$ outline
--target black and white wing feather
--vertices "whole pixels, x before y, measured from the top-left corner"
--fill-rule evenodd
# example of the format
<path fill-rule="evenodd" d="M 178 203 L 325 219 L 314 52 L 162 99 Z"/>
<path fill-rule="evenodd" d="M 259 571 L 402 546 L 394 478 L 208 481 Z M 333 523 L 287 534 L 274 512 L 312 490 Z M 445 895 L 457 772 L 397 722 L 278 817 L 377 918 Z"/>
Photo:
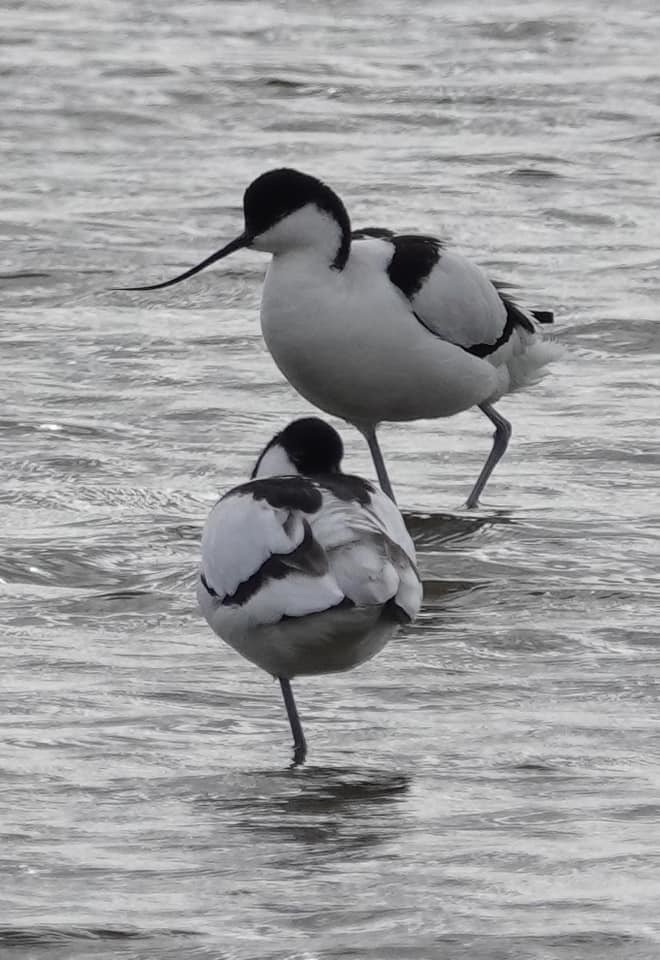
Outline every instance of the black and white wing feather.
<path fill-rule="evenodd" d="M 343 594 L 357 606 L 389 605 L 401 621 L 414 619 L 421 605 L 422 589 L 416 566 L 415 550 L 400 513 L 391 500 L 372 484 L 360 478 L 341 474 L 318 481 L 323 490 L 323 508 L 312 520 L 313 533 L 326 552 L 331 572 Z"/>
<path fill-rule="evenodd" d="M 342 602 L 344 596 L 330 570 L 325 552 L 313 535 L 310 521 L 322 505 L 322 497 L 312 482 L 301 477 L 285 477 L 252 481 L 232 490 L 216 504 L 207 521 L 202 538 L 202 585 L 229 614 L 238 614 L 248 624 L 273 624 L 285 617 L 301 617 L 331 608 Z"/>
<path fill-rule="evenodd" d="M 208 519 L 202 537 L 201 583 L 206 594 L 214 598 L 217 616 L 234 626 L 239 618 L 244 626 L 276 623 L 285 617 L 294 618 L 325 611 L 347 602 L 357 607 L 394 605 L 401 620 L 413 620 L 421 604 L 422 589 L 415 565 L 415 549 L 397 507 L 373 485 L 359 478 L 337 473 L 317 481 L 302 477 L 276 477 L 252 481 L 232 490 L 216 504 Z"/>
<path fill-rule="evenodd" d="M 479 357 L 488 357 L 507 343 L 516 329 L 533 335 L 535 328 L 532 319 L 508 296 L 499 289 L 476 264 L 446 247 L 439 239 L 427 235 L 396 234 L 375 228 L 367 228 L 354 235 L 357 241 L 380 240 L 391 248 L 386 268 L 389 280 L 408 304 L 413 315 L 430 333 Z M 552 315 L 547 311 L 540 311 L 539 322 L 550 322 Z"/>

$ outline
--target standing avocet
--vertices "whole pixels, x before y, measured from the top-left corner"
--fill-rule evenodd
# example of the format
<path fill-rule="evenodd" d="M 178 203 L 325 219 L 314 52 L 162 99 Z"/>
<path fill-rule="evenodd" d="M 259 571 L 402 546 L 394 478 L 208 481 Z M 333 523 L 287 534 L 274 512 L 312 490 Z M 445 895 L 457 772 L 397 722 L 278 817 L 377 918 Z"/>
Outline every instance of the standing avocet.
<path fill-rule="evenodd" d="M 294 739 L 294 765 L 305 762 L 306 744 L 290 685 L 293 676 L 349 670 L 375 656 L 403 624 L 412 621 L 419 611 L 422 596 L 413 543 L 395 504 L 370 482 L 341 472 L 342 440 L 331 426 L 315 417 L 294 421 L 274 437 L 259 456 L 250 481 L 232 489 L 213 507 L 203 532 L 201 568 L 197 593 L 201 610 L 212 630 L 243 656 L 279 679 Z"/>
<path fill-rule="evenodd" d="M 395 234 L 388 230 L 370 229 L 352 233 L 348 214 L 338 194 L 314 177 L 285 167 L 264 173 L 247 188 L 244 197 L 245 229 L 240 236 L 196 266 L 167 282 L 128 289 L 151 290 L 180 282 L 242 247 L 273 253 L 264 287 L 261 311 L 262 329 L 269 351 L 288 381 L 314 405 L 357 426 L 368 442 L 382 488 L 393 498 L 392 488 L 375 435 L 379 422 L 447 417 L 477 405 L 496 427 L 491 452 L 466 502 L 474 508 L 489 477 L 508 445 L 512 427 L 492 406 L 502 396 L 538 381 L 545 366 L 561 352 L 556 344 L 540 337 L 533 319 L 505 296 L 478 267 L 431 236 Z M 544 323 L 553 320 L 550 312 L 537 312 L 532 315 Z"/>

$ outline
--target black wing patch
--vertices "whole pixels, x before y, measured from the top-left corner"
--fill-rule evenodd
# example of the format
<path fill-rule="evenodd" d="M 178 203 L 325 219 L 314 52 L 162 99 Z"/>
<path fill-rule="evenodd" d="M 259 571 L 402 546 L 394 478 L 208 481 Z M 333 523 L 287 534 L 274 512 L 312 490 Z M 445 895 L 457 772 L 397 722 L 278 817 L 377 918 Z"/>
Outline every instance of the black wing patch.
<path fill-rule="evenodd" d="M 304 537 L 300 544 L 288 554 L 274 554 L 267 559 L 259 569 L 237 587 L 233 594 L 222 597 L 220 601 L 223 606 L 242 606 L 271 580 L 281 580 L 293 573 L 303 573 L 308 576 L 321 577 L 328 571 L 328 561 L 324 550 L 314 538 L 309 523 L 304 519 Z M 208 583 L 202 573 L 201 580 L 204 587 L 211 596 L 220 597 Z"/>
<path fill-rule="evenodd" d="M 374 485 L 360 477 L 341 473 L 336 474 L 327 474 L 318 477 L 318 482 L 338 499 L 347 502 L 354 501 L 363 506 L 370 505 L 371 497 L 374 492 Z"/>
<path fill-rule="evenodd" d="M 513 299 L 503 294 L 502 291 L 498 291 L 499 296 L 507 311 L 507 324 L 511 324 L 512 330 L 519 327 L 530 333 L 534 333 L 534 326 L 532 322 L 518 306 Z"/>
<path fill-rule="evenodd" d="M 530 333 L 534 332 L 533 323 L 513 301 L 498 290 L 498 294 L 506 310 L 506 321 L 501 334 L 494 343 L 483 343 L 462 348 L 473 355 L 482 358 L 492 354 L 509 340 L 514 330 L 519 327 Z"/>
<path fill-rule="evenodd" d="M 387 270 L 391 282 L 399 288 L 408 299 L 412 299 L 419 290 L 441 257 L 442 242 L 436 238 L 423 235 L 395 235 L 389 239 L 394 247 L 394 253 Z"/>
<path fill-rule="evenodd" d="M 322 504 L 322 495 L 315 484 L 307 478 L 298 476 L 283 476 L 251 480 L 234 488 L 225 495 L 229 497 L 244 494 L 250 495 L 256 500 L 264 500 L 276 509 L 283 508 L 300 511 L 311 514 L 317 512 Z"/>
<path fill-rule="evenodd" d="M 508 283 L 503 281 L 491 280 L 492 285 L 495 287 L 503 302 L 507 303 L 515 304 L 515 301 L 504 292 L 509 289 L 515 288 L 515 284 Z M 538 323 L 545 324 L 550 324 L 554 323 L 554 312 L 550 310 L 545 310 L 533 309 L 528 312 L 536 319 Z"/>
<path fill-rule="evenodd" d="M 474 356 L 483 358 L 493 353 L 509 340 L 514 330 L 518 327 L 523 329 L 530 333 L 534 332 L 533 323 L 515 303 L 514 301 L 504 295 L 496 286 L 498 294 L 506 310 L 506 319 L 501 335 L 492 343 L 483 343 L 467 346 L 460 344 L 455 344 Z M 418 314 L 413 311 L 413 314 L 419 323 L 433 335 L 438 336 L 437 332 L 428 326 Z"/>

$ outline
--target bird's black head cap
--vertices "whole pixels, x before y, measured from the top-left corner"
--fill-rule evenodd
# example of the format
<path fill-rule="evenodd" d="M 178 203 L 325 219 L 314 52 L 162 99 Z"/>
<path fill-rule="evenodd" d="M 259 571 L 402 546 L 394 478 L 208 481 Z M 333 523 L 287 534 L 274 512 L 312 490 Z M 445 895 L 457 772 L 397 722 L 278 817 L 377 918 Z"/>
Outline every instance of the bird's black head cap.
<path fill-rule="evenodd" d="M 342 240 L 333 265 L 336 269 L 343 269 L 350 251 L 351 230 L 350 219 L 342 201 L 330 187 L 315 177 L 290 168 L 278 168 L 266 172 L 253 181 L 245 191 L 243 202 L 246 234 L 254 238 L 265 232 L 285 217 L 309 204 L 313 204 L 333 218 L 341 228 Z"/>
<path fill-rule="evenodd" d="M 316 417 L 307 417 L 293 421 L 273 438 L 263 452 L 253 472 L 254 477 L 257 473 L 261 460 L 268 450 L 277 445 L 283 448 L 291 462 L 302 476 L 314 476 L 341 473 L 341 463 L 343 456 L 343 444 L 340 436 L 331 425 Z"/>

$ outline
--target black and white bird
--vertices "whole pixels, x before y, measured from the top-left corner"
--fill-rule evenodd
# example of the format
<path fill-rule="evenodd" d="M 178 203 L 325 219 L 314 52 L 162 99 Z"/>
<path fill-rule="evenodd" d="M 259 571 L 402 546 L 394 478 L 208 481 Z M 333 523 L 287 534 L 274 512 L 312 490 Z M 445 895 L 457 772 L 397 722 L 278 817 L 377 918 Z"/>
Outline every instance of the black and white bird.
<path fill-rule="evenodd" d="M 227 492 L 212 509 L 202 534 L 202 558 L 197 594 L 202 613 L 213 630 L 240 654 L 279 679 L 294 739 L 294 765 L 305 762 L 306 744 L 290 684 L 294 676 L 344 671 L 359 665 L 377 654 L 402 626 L 415 618 L 420 608 L 423 590 L 417 570 L 414 546 L 396 505 L 369 481 L 341 472 L 343 442 L 333 427 L 316 417 L 293 421 L 270 441 L 257 460 L 251 480 Z"/>
<path fill-rule="evenodd" d="M 263 290 L 261 321 L 266 344 L 279 369 L 299 393 L 317 407 L 353 424 L 367 439 L 381 486 L 393 498 L 392 488 L 375 435 L 380 422 L 447 417 L 477 405 L 495 426 L 493 448 L 467 500 L 467 507 L 475 507 L 491 472 L 507 448 L 512 426 L 493 406 L 502 396 L 535 383 L 561 351 L 555 342 L 541 337 L 535 321 L 552 322 L 550 311 L 524 312 L 474 264 L 432 236 L 402 235 L 376 228 L 352 232 L 348 214 L 338 194 L 317 178 L 286 167 L 265 172 L 244 191 L 244 229 L 241 235 L 196 266 L 167 282 L 128 289 L 152 290 L 180 282 L 239 249 L 252 248 L 273 254 Z"/>

